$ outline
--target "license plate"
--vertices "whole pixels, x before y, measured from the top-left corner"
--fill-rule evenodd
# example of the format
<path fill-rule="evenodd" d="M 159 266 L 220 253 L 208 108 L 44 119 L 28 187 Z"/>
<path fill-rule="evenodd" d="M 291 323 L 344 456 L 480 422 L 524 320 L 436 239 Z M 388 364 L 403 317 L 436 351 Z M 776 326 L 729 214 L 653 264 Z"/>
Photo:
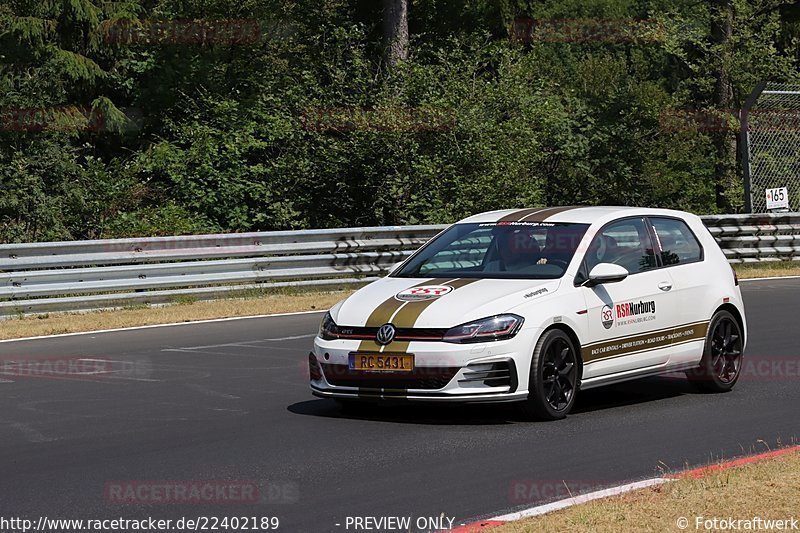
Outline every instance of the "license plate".
<path fill-rule="evenodd" d="M 414 368 L 414 358 L 413 354 L 391 354 L 377 353 L 373 354 L 357 353 L 352 353 L 350 357 L 349 365 L 352 370 L 379 372 L 411 372 Z"/>

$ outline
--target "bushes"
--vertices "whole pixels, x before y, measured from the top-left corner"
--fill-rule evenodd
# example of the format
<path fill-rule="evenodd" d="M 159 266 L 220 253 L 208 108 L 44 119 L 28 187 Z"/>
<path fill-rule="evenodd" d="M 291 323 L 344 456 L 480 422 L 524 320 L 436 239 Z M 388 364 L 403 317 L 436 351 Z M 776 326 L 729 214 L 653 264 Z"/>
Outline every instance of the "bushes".
<path fill-rule="evenodd" d="M 716 50 L 706 45 L 709 5 L 627 0 L 460 2 L 424 0 L 412 4 L 412 58 L 390 73 L 380 64 L 379 15 L 372 0 L 300 0 L 296 2 L 215 2 L 211 13 L 202 2 L 126 1 L 98 10 L 86 2 L 73 3 L 86 12 L 64 11 L 55 4 L 1 6 L 0 19 L 10 30 L 0 34 L 8 64 L 0 73 L 0 108 L 80 106 L 102 110 L 102 127 L 24 131 L 7 127 L 0 134 L 0 238 L 3 242 L 227 231 L 449 222 L 479 211 L 520 206 L 570 204 L 630 204 L 680 208 L 702 213 L 715 211 L 713 132 L 663 129 L 662 118 L 670 110 L 708 108 Z M 754 77 L 791 78 L 795 69 L 795 24 L 781 24 L 780 12 L 737 3 L 746 16 L 736 22 L 730 65 L 738 65 L 732 88 L 735 99 L 747 94 Z M 102 19 L 197 18 L 257 18 L 263 31 L 259 41 L 227 46 L 214 43 L 160 46 L 103 42 Z M 543 18 L 593 17 L 603 20 L 647 19 L 661 21 L 659 38 L 618 42 L 514 42 L 504 32 L 516 15 Z M 132 110 L 143 116 L 132 126 L 120 113 Z M 748 37 L 756 25 L 765 28 L 756 40 Z"/>

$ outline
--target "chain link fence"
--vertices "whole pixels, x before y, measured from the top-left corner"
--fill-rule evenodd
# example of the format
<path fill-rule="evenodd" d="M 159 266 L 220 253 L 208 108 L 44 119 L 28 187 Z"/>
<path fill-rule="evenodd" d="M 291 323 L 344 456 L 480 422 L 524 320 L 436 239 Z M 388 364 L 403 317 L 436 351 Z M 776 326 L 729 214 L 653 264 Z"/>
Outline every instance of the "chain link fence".
<path fill-rule="evenodd" d="M 751 95 L 741 112 L 742 125 L 741 129 L 746 200 L 746 211 L 754 213 L 767 213 L 766 189 L 788 188 L 789 210 L 797 210 L 800 206 L 800 85 L 768 82 L 759 85 Z"/>

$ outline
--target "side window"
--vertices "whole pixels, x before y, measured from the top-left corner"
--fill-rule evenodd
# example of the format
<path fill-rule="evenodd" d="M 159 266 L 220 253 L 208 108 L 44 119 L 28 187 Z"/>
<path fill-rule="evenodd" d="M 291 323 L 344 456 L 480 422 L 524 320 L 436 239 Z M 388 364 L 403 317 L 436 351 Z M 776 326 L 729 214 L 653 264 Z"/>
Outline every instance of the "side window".
<path fill-rule="evenodd" d="M 674 265 L 699 261 L 702 257 L 702 248 L 687 225 L 682 220 L 663 218 L 650 218 L 661 248 L 661 256 L 663 265 Z"/>
<path fill-rule="evenodd" d="M 597 234 L 587 250 L 586 257 L 587 271 L 591 271 L 593 267 L 600 263 L 613 263 L 624 267 L 631 273 L 640 272 L 657 267 L 656 258 L 648 231 L 642 219 L 634 218 L 625 219 L 609 224 Z"/>

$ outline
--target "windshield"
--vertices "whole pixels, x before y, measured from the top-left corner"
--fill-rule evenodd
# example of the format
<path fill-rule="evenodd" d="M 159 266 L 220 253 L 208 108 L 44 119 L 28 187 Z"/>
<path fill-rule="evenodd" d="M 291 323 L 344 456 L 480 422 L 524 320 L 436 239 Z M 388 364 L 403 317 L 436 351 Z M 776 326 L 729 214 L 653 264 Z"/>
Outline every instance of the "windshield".
<path fill-rule="evenodd" d="M 393 276 L 413 278 L 424 277 L 452 278 L 547 279 L 560 278 L 564 273 L 589 225 L 585 224 L 532 222 L 512 223 L 461 224 L 454 225 L 429 243 Z"/>

